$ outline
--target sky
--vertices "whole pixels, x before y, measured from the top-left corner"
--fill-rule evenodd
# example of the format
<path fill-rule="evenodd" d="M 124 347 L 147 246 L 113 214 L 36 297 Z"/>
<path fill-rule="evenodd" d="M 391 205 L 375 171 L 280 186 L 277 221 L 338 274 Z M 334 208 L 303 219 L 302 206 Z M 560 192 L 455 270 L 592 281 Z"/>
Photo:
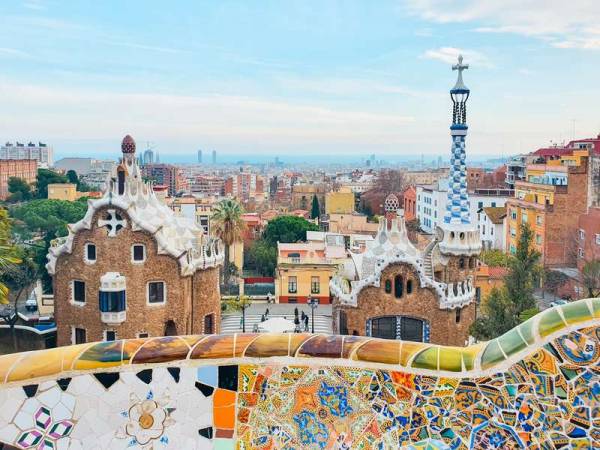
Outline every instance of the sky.
<path fill-rule="evenodd" d="M 129 132 L 141 149 L 150 143 L 165 161 L 176 155 L 216 150 L 219 155 L 265 155 L 343 158 L 374 154 L 381 158 L 449 154 L 450 101 L 448 92 L 457 78 L 451 67 L 460 52 L 470 67 L 464 74 L 465 84 L 470 88 L 468 154 L 495 157 L 532 151 L 549 143 L 600 134 L 600 116 L 595 109 L 600 100 L 600 8 L 595 0 L 469 0 L 343 1 L 327 0 L 269 1 L 59 0 L 2 0 L 0 10 L 0 141 L 46 141 L 55 148 L 55 154 L 116 157 L 122 137 Z"/>

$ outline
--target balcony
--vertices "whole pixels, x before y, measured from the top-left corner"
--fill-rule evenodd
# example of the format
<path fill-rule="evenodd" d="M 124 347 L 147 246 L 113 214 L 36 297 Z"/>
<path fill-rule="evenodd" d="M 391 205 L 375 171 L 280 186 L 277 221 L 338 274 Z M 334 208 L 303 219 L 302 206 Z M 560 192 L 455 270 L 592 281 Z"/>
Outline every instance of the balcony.
<path fill-rule="evenodd" d="M 341 263 L 343 261 L 329 258 L 309 257 L 278 257 L 278 264 L 297 265 L 336 265 Z"/>
<path fill-rule="evenodd" d="M 126 320 L 126 311 L 119 311 L 117 312 L 101 312 L 101 321 L 106 324 L 111 325 L 118 325 L 122 323 Z"/>

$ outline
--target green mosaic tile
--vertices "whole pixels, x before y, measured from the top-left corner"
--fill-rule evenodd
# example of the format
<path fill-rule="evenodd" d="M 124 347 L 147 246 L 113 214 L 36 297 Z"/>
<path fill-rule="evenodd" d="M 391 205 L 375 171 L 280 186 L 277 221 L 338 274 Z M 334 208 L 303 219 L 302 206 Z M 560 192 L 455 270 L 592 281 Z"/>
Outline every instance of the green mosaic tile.
<path fill-rule="evenodd" d="M 481 361 L 481 365 L 482 369 L 486 369 L 504 360 L 505 358 L 498 344 L 497 340 L 491 340 L 488 344 L 482 355 Z"/>
<path fill-rule="evenodd" d="M 542 313 L 542 316 L 539 322 L 538 331 L 541 337 L 545 337 L 552 333 L 561 329 L 565 325 L 557 309 L 549 309 Z"/>
<path fill-rule="evenodd" d="M 518 352 L 524 349 L 528 345 L 521 337 L 516 329 L 513 329 L 498 338 L 497 340 L 505 354 L 509 356 Z"/>
<path fill-rule="evenodd" d="M 460 349 L 451 347 L 441 347 L 439 351 L 439 370 L 458 372 L 462 371 L 462 353 Z"/>
<path fill-rule="evenodd" d="M 561 307 L 562 312 L 565 319 L 568 324 L 573 324 L 583 322 L 592 319 L 592 315 L 586 303 L 587 302 L 574 302 L 568 304 Z"/>
<path fill-rule="evenodd" d="M 591 300 L 592 302 L 593 311 L 594 315 L 594 318 L 600 318 L 600 298 L 595 298 Z"/>
<path fill-rule="evenodd" d="M 519 325 L 518 327 L 520 331 L 522 336 L 529 345 L 532 345 L 535 341 L 535 336 L 533 330 L 534 326 L 534 322 L 531 318 L 525 322 Z"/>
<path fill-rule="evenodd" d="M 410 367 L 416 368 L 420 368 L 433 370 L 437 370 L 438 362 L 438 357 L 439 347 L 435 346 L 426 349 L 415 356 L 415 357 Z"/>

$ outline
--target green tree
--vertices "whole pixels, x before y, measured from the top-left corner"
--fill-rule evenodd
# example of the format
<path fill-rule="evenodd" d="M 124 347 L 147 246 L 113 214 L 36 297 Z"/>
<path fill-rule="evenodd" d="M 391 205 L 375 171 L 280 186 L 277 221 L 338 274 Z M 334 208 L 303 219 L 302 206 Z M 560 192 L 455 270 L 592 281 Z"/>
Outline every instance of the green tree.
<path fill-rule="evenodd" d="M 229 247 L 242 239 L 242 234 L 246 227 L 245 223 L 242 218 L 243 209 L 239 203 L 232 199 L 224 199 L 215 205 L 213 209 L 212 220 L 218 237 L 223 241 L 225 248 L 225 258 L 223 274 L 223 279 L 225 286 L 229 285 L 231 271 L 229 257 Z"/>
<path fill-rule="evenodd" d="M 600 260 L 597 259 L 587 262 L 582 269 L 582 279 L 584 287 L 587 289 L 587 293 L 588 297 L 600 297 Z"/>
<path fill-rule="evenodd" d="M 58 173 L 48 169 L 38 169 L 36 186 L 37 184 L 37 198 L 42 199 L 46 199 L 48 196 L 48 184 L 57 183 L 68 183 L 68 178 Z"/>
<path fill-rule="evenodd" d="M 558 289 L 566 283 L 569 279 L 567 275 L 559 271 L 548 269 L 544 271 L 544 289 L 550 292 L 554 295 L 557 295 Z"/>
<path fill-rule="evenodd" d="M 481 252 L 479 258 L 482 262 L 491 267 L 509 267 L 510 256 L 500 250 L 494 249 L 489 249 Z"/>
<path fill-rule="evenodd" d="M 520 236 L 515 256 L 509 258 L 508 264 L 509 270 L 504 280 L 504 287 L 499 289 L 493 288 L 482 307 L 482 315 L 471 325 L 470 332 L 476 339 L 485 340 L 497 337 L 513 328 L 523 320 L 528 318 L 537 311 L 534 293 L 535 283 L 541 274 L 539 263 L 540 255 L 532 246 L 533 233 L 527 224 L 522 224 L 520 231 Z"/>
<path fill-rule="evenodd" d="M 479 340 L 487 340 L 492 339 L 508 331 L 519 324 L 519 318 L 515 310 L 515 305 L 508 297 L 506 289 L 502 288 L 493 288 L 482 306 L 482 316 L 471 325 L 470 334 Z"/>
<path fill-rule="evenodd" d="M 245 326 L 245 311 L 252 303 L 251 299 L 248 296 L 242 295 L 226 301 L 224 302 L 226 306 L 226 311 L 233 311 L 242 312 L 242 321 L 241 319 L 242 332 L 246 333 Z"/>
<path fill-rule="evenodd" d="M 270 221 L 264 231 L 263 238 L 269 244 L 276 247 L 277 242 L 290 243 L 306 241 L 306 231 L 317 231 L 319 230 L 318 226 L 301 217 L 293 216 L 280 216 Z"/>
<path fill-rule="evenodd" d="M 79 183 L 79 178 L 75 170 L 69 170 L 66 172 L 66 176 L 69 183 L 76 184 L 78 187 Z"/>
<path fill-rule="evenodd" d="M 0 207 L 0 274 L 6 274 L 22 262 L 17 253 L 17 249 L 14 245 L 11 238 L 11 223 L 6 209 Z M 5 282 L 7 281 L 5 277 L 1 277 L 5 279 L 0 279 L 0 303 L 4 304 L 8 303 L 9 287 Z"/>
<path fill-rule="evenodd" d="M 519 240 L 516 251 L 515 257 L 511 258 L 509 264 L 509 271 L 505 279 L 505 284 L 509 300 L 514 303 L 517 315 L 521 313 L 522 311 L 536 307 L 536 303 L 534 295 L 535 283 L 541 275 L 541 268 L 539 264 L 541 254 L 532 246 L 533 238 L 533 232 L 527 223 L 521 225 Z"/>
<path fill-rule="evenodd" d="M 252 244 L 247 253 L 247 257 L 248 265 L 255 269 L 261 276 L 274 276 L 275 269 L 277 264 L 277 248 L 263 239 L 259 239 Z"/>
<path fill-rule="evenodd" d="M 318 199 L 316 195 L 313 195 L 311 210 L 311 219 L 318 219 L 320 216 L 320 208 Z"/>
<path fill-rule="evenodd" d="M 8 190 L 10 194 L 7 200 L 14 203 L 14 202 L 27 201 L 32 198 L 32 194 L 31 187 L 24 179 L 16 177 L 10 177 L 8 180 Z"/>
<path fill-rule="evenodd" d="M 84 199 L 73 202 L 60 200 L 37 199 L 27 203 L 18 206 L 10 210 L 12 217 L 18 220 L 25 232 L 36 233 L 51 233 L 54 237 L 68 235 L 67 224 L 76 222 L 83 218 L 87 210 L 87 203 Z"/>

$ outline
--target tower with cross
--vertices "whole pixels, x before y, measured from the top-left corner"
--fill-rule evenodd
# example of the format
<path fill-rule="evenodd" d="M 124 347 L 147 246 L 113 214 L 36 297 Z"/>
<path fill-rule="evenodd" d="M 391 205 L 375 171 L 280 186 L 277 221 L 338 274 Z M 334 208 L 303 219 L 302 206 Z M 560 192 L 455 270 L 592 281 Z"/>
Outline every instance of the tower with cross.
<path fill-rule="evenodd" d="M 467 115 L 466 103 L 470 95 L 470 90 L 463 82 L 463 71 L 469 68 L 469 64 L 464 64 L 462 55 L 458 55 L 458 63 L 452 66 L 452 70 L 458 72 L 456 83 L 450 91 L 450 95 L 452 102 L 452 123 L 450 127 L 452 143 L 451 147 L 450 170 L 448 183 L 447 202 L 443 223 L 438 234 L 441 241 L 440 248 L 443 253 L 460 254 L 474 254 L 479 253 L 481 246 L 479 234 L 475 225 L 471 223 L 467 185 L 466 155 Z"/>

